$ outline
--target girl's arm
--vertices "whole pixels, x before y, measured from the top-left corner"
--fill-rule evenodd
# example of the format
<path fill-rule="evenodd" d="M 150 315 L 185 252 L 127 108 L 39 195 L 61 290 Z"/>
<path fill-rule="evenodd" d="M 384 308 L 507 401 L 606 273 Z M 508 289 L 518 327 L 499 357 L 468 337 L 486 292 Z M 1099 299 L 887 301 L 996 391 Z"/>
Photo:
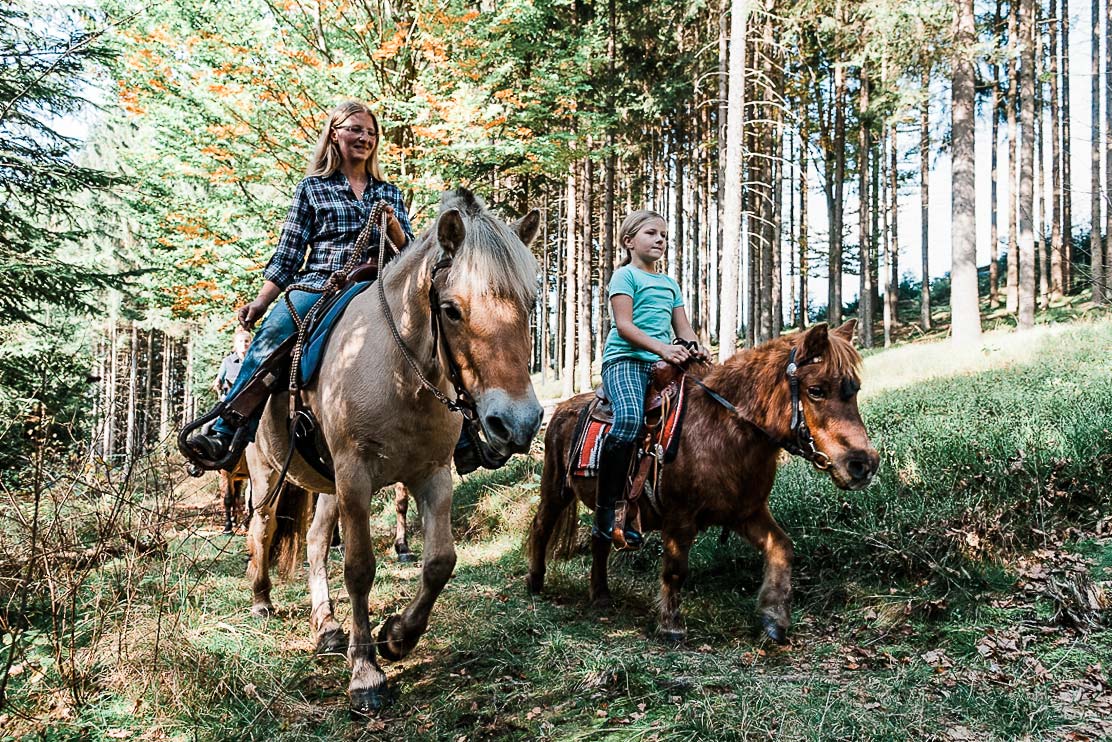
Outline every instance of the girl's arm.
<path fill-rule="evenodd" d="M 676 364 L 681 364 L 689 358 L 691 354 L 684 346 L 666 344 L 651 338 L 634 324 L 632 319 L 633 309 L 633 298 L 625 294 L 614 294 L 611 298 L 611 311 L 618 334 L 625 340 L 635 347 L 654 353 L 666 361 Z"/>
<path fill-rule="evenodd" d="M 676 337 L 697 344 L 697 349 L 693 354 L 701 360 L 705 361 L 709 359 L 709 354 L 705 348 L 698 344 L 697 338 L 690 324 L 683 306 L 678 306 L 673 309 L 672 318 L 672 326 Z"/>

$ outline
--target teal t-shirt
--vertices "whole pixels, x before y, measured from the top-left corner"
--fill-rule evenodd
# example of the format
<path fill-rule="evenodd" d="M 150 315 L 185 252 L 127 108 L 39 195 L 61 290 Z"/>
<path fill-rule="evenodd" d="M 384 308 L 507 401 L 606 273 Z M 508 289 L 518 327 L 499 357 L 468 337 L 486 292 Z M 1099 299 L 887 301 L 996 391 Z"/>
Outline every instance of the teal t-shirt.
<path fill-rule="evenodd" d="M 684 306 L 680 288 L 675 280 L 664 274 L 647 272 L 626 264 L 615 271 L 608 288 L 608 297 L 620 294 L 629 295 L 633 300 L 632 323 L 649 336 L 666 344 L 672 339 L 672 315 L 674 308 Z M 603 355 L 603 363 L 620 358 L 632 358 L 649 361 L 659 360 L 659 356 L 649 351 L 635 347 L 620 336 L 615 324 L 608 334 Z"/>

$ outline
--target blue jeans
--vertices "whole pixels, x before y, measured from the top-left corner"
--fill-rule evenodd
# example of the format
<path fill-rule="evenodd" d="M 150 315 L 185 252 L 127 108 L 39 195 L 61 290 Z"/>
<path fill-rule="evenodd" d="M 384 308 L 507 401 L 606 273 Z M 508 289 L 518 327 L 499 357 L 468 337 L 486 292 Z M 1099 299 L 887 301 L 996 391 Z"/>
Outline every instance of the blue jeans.
<path fill-rule="evenodd" d="M 235 382 L 225 395 L 225 399 L 231 399 L 248 383 L 260 366 L 277 348 L 280 344 L 296 332 L 296 326 L 290 314 L 284 297 L 279 297 L 274 307 L 263 321 L 247 350 Z M 303 291 L 291 291 L 289 296 L 299 316 L 303 319 L 322 294 Z M 248 439 L 253 442 L 262 412 L 261 406 L 244 422 L 248 429 Z M 226 437 L 234 435 L 236 428 L 219 417 L 213 427 L 214 431 Z"/>
<path fill-rule="evenodd" d="M 645 393 L 650 381 L 652 362 L 631 358 L 618 358 L 604 364 L 601 372 L 604 389 L 612 405 L 614 420 L 607 437 L 613 441 L 627 443 L 635 441 L 643 425 Z"/>

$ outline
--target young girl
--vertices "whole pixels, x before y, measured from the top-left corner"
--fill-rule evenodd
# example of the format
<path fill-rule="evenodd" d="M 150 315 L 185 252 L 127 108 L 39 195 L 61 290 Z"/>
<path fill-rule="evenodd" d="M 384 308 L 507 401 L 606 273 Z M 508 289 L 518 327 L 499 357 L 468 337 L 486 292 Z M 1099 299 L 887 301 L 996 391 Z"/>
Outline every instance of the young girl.
<path fill-rule="evenodd" d="M 332 110 L 321 132 L 304 178 L 298 185 L 276 249 L 263 273 L 265 281 L 256 298 L 238 310 L 238 319 L 245 328 L 251 328 L 277 297 L 291 285 L 321 289 L 333 272 L 343 267 L 351 256 L 356 240 L 376 201 L 385 200 L 388 217 L 387 236 L 401 250 L 413 236 L 400 189 L 385 180 L 378 163 L 378 149 L 381 133 L 377 118 L 365 103 L 349 101 Z M 239 375 L 225 396 L 231 400 L 248 383 L 261 363 L 297 329 L 283 300 L 267 316 L 242 361 Z M 188 443 L 212 462 L 225 456 L 236 427 L 220 417 L 209 433 L 195 434 Z M 321 294 L 294 289 L 289 296 L 300 317 L 304 317 Z M 243 423 L 249 427 L 249 440 L 253 440 L 261 412 L 261 406 Z M 371 232 L 369 245 L 377 245 L 379 238 L 377 226 Z"/>
<path fill-rule="evenodd" d="M 614 422 L 603 444 L 599 466 L 594 536 L 609 541 L 613 539 L 618 546 L 635 548 L 640 544 L 641 535 L 614 522 L 615 502 L 623 496 L 632 456 L 643 421 L 643 406 L 652 364 L 661 359 L 679 365 L 694 356 L 702 361 L 708 358 L 705 348 L 694 344 L 694 351 L 670 342 L 673 336 L 694 343 L 695 335 L 686 316 L 680 288 L 674 279 L 657 271 L 657 264 L 667 247 L 667 227 L 663 217 L 653 211 L 639 210 L 627 215 L 619 230 L 620 246 L 629 252 L 614 274 L 608 288 L 613 326 L 607 338 L 603 355 L 602 376 L 604 389 L 612 403 Z"/>

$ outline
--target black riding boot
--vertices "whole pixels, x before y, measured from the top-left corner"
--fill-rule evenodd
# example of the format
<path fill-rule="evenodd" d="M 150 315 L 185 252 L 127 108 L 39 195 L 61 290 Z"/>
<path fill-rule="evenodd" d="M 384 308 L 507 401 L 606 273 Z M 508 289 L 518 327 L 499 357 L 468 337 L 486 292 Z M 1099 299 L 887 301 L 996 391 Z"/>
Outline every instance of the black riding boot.
<path fill-rule="evenodd" d="M 609 541 L 613 538 L 615 523 L 615 505 L 617 500 L 624 496 L 631 458 L 635 448 L 636 442 L 615 441 L 608 436 L 603 444 L 599 462 L 595 517 L 595 526 L 592 532 L 593 537 Z"/>

